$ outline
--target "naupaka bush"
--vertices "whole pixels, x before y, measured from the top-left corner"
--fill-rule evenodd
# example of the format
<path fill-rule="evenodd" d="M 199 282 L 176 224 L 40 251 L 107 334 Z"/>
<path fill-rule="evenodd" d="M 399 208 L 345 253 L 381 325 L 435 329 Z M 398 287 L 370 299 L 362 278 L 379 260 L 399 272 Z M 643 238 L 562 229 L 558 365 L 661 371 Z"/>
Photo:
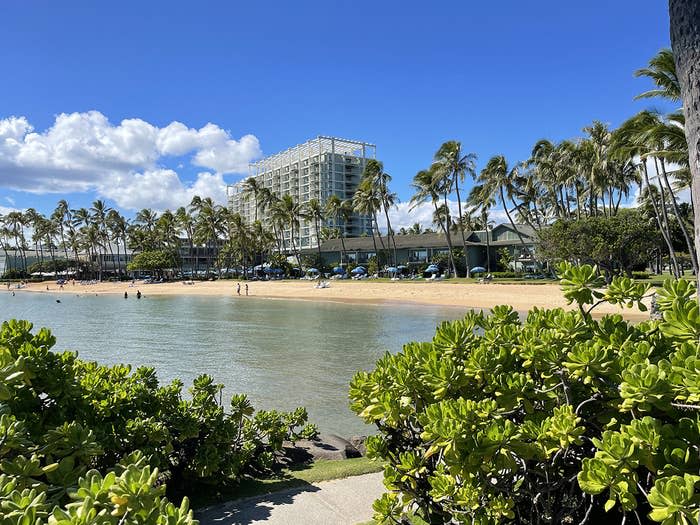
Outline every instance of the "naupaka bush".
<path fill-rule="evenodd" d="M 387 492 L 374 506 L 379 523 L 396 523 L 409 514 L 430 523 L 599 523 L 626 520 L 671 524 L 698 523 L 700 504 L 700 354 L 698 346 L 700 319 L 693 283 L 669 280 L 658 292 L 657 302 L 664 319 L 630 323 L 617 314 L 594 320 L 590 311 L 601 302 L 643 306 L 648 286 L 618 277 L 607 287 L 594 267 L 563 265 L 560 269 L 564 295 L 579 308 L 573 311 L 534 308 L 523 321 L 510 306 L 498 306 L 488 314 L 470 312 L 464 319 L 440 324 L 431 342 L 406 344 L 401 353 L 382 357 L 373 371 L 357 373 L 350 386 L 351 407 L 363 420 L 375 424 L 380 434 L 368 439 L 368 454 L 384 461 Z"/>

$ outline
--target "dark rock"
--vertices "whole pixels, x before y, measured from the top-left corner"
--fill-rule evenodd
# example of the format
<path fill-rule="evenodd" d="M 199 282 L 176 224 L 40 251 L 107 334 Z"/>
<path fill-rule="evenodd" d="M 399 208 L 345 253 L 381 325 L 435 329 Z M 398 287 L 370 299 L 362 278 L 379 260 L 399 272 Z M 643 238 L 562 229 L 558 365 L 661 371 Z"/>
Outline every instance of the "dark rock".
<path fill-rule="evenodd" d="M 359 451 L 362 456 L 366 456 L 366 444 L 367 436 L 352 436 L 350 439 L 350 443 Z"/>
<path fill-rule="evenodd" d="M 339 436 L 332 434 L 322 434 L 314 440 L 298 440 L 294 446 L 290 443 L 284 443 L 285 456 L 293 463 L 303 463 L 308 462 L 312 459 L 320 459 L 337 460 L 357 457 L 361 457 L 361 452 L 349 441 Z"/>

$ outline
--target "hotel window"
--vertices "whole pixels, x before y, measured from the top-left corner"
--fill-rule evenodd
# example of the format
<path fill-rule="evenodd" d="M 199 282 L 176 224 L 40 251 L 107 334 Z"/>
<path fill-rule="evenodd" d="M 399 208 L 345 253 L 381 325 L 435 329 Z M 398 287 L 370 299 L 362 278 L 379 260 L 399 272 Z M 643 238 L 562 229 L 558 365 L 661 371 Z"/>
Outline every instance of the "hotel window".
<path fill-rule="evenodd" d="M 428 257 L 428 253 L 427 249 L 415 249 L 409 251 L 409 262 L 415 262 L 413 263 L 422 262 L 427 262 Z"/>

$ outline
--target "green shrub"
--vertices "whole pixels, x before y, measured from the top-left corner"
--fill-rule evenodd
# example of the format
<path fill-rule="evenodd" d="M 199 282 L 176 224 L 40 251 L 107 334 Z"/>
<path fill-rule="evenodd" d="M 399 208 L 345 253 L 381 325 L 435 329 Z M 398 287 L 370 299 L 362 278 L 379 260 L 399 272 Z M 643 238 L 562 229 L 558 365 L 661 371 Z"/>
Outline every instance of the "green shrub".
<path fill-rule="evenodd" d="M 649 272 L 643 271 L 633 271 L 631 276 L 635 279 L 641 279 L 639 280 L 649 279 L 651 278 L 651 274 Z"/>
<path fill-rule="evenodd" d="M 392 523 L 413 512 L 430 524 L 475 523 L 605 523 L 614 522 L 683 524 L 697 523 L 700 507 L 700 407 L 700 315 L 693 285 L 687 281 L 667 282 L 656 300 L 665 319 L 631 324 L 616 314 L 593 320 L 590 312 L 599 301 L 629 306 L 640 303 L 649 286 L 618 277 L 602 292 L 602 281 L 595 267 L 560 266 L 564 296 L 578 307 L 575 311 L 532 309 L 523 322 L 510 306 L 495 307 L 489 315 L 471 312 L 463 320 L 441 323 L 432 342 L 407 344 L 399 355 L 385 355 L 371 372 L 358 372 L 350 386 L 351 408 L 367 422 L 374 423 L 380 433 L 368 440 L 368 455 L 384 460 L 387 493 L 373 505 L 378 523 Z"/>
<path fill-rule="evenodd" d="M 523 274 L 518 272 L 508 271 L 502 271 L 498 272 L 491 272 L 491 275 L 495 278 L 522 278 Z"/>
<path fill-rule="evenodd" d="M 55 523 L 112 523 L 111 518 L 77 521 L 69 517 L 73 511 L 99 516 L 102 509 L 110 509 L 110 515 L 119 516 L 122 497 L 129 499 L 129 510 L 138 503 L 144 510 L 144 516 L 131 511 L 128 523 L 188 523 L 187 504 L 177 513 L 162 497 L 166 480 L 169 493 L 179 496 L 197 486 L 229 483 L 248 473 L 257 473 L 270 469 L 283 441 L 312 436 L 316 433 L 314 425 L 305 426 L 307 415 L 303 407 L 293 412 L 255 411 L 245 395 L 234 395 L 226 411 L 220 401 L 222 387 L 206 375 L 198 377 L 190 389 L 191 399 L 183 399 L 181 382 L 160 386 L 153 369 L 144 367 L 134 370 L 124 365 L 108 367 L 80 360 L 73 352 L 53 353 L 55 339 L 46 328 L 32 334 L 31 322 L 11 320 L 0 327 L 0 510 L 0 525 L 34 524 L 39 517 L 43 523 L 48 511 L 55 519 Z M 124 496 L 114 487 L 124 485 Z M 36 500 L 36 510 L 25 510 Z M 90 492 L 101 489 L 99 497 Z"/>
<path fill-rule="evenodd" d="M 21 279 L 25 278 L 29 276 L 27 272 L 25 272 L 20 269 L 16 269 L 12 268 L 5 271 L 0 278 L 1 279 Z"/>

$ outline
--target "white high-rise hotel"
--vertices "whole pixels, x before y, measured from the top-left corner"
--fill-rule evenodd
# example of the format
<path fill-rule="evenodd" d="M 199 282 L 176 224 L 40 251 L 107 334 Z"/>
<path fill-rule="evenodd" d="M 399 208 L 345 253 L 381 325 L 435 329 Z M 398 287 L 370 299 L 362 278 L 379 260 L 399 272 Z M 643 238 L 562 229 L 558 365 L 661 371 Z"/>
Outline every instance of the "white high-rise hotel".
<path fill-rule="evenodd" d="M 249 165 L 249 177 L 254 177 L 259 186 L 269 188 L 275 196 L 290 195 L 302 205 L 315 198 L 324 206 L 328 198 L 335 193 L 340 199 L 351 199 L 357 188 L 367 160 L 376 157 L 376 145 L 333 137 L 319 136 L 304 143 L 268 157 Z M 231 211 L 238 213 L 249 223 L 253 222 L 256 214 L 254 197 L 243 192 L 243 180 L 228 188 L 228 201 Z M 347 221 L 335 224 L 333 220 L 324 220 L 320 227 L 338 228 L 349 238 L 371 233 L 371 217 L 354 213 Z M 299 236 L 301 249 L 318 247 L 318 242 L 312 221 L 302 221 Z M 270 213 L 268 209 L 263 213 L 258 209 L 258 219 L 264 222 Z M 289 227 L 284 232 L 288 247 L 292 232 Z"/>

